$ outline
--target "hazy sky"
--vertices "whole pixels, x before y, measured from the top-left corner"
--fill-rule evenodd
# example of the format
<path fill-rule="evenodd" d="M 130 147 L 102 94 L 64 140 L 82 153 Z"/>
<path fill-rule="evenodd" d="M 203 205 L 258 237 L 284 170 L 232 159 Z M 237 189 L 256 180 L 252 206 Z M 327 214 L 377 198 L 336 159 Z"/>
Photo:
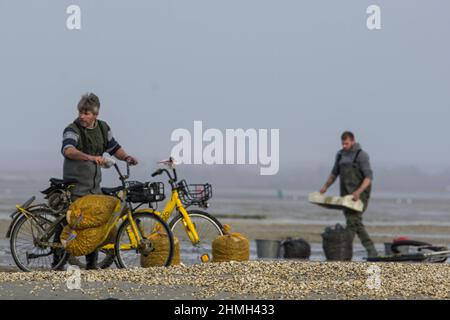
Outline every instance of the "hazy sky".
<path fill-rule="evenodd" d="M 76 117 L 76 105 L 82 92 L 92 91 L 98 94 L 102 103 L 101 118 L 108 121 L 121 145 L 145 163 L 167 157 L 174 143 L 170 141 L 171 132 L 177 128 L 193 129 L 193 120 L 202 120 L 207 128 L 280 128 L 280 165 L 296 164 L 302 166 L 330 165 L 339 146 L 339 134 L 346 129 L 354 130 L 376 166 L 406 164 L 429 168 L 450 165 L 450 132 L 450 2 L 446 0 L 349 1 L 287 0 L 107 0 L 38 1 L 0 0 L 0 55 L 1 167 L 40 166 L 44 167 L 59 166 L 63 160 L 60 153 L 62 130 Z M 74 3 L 81 7 L 82 30 L 72 32 L 66 28 L 66 7 Z M 366 26 L 366 7 L 377 3 L 381 8 L 382 30 L 369 31 Z"/>

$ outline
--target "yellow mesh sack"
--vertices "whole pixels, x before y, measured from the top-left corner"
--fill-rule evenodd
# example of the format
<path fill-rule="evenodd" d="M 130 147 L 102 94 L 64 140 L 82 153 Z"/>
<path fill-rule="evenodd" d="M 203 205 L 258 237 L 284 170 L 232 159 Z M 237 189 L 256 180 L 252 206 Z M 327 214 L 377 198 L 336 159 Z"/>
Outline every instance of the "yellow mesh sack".
<path fill-rule="evenodd" d="M 248 261 L 250 256 L 250 247 L 249 240 L 243 235 L 239 233 L 231 233 L 231 227 L 228 225 L 224 225 L 223 229 L 224 231 L 224 236 L 219 236 L 213 241 L 212 246 L 213 262 L 245 261 Z"/>
<path fill-rule="evenodd" d="M 154 251 L 152 251 L 149 255 L 145 256 L 142 253 L 140 259 L 141 267 L 145 268 L 152 267 L 160 266 L 164 266 L 167 258 L 169 247 L 169 239 L 167 235 L 156 232 L 146 238 L 151 241 L 154 247 Z M 176 265 L 180 264 L 180 251 L 179 240 L 174 236 L 174 251 L 172 260 L 171 265 Z"/>
<path fill-rule="evenodd" d="M 102 225 L 102 226 L 80 230 L 74 230 L 69 226 L 65 226 L 61 234 L 60 239 L 66 251 L 70 254 L 74 256 L 84 256 L 93 252 L 101 245 L 104 240 L 105 234 L 107 230 L 107 225 Z"/>
<path fill-rule="evenodd" d="M 113 214 L 120 209 L 120 200 L 114 197 L 102 195 L 87 195 L 76 200 L 69 208 L 66 214 L 66 219 L 69 225 L 72 229 L 79 230 L 90 228 L 98 227 L 108 222 Z"/>

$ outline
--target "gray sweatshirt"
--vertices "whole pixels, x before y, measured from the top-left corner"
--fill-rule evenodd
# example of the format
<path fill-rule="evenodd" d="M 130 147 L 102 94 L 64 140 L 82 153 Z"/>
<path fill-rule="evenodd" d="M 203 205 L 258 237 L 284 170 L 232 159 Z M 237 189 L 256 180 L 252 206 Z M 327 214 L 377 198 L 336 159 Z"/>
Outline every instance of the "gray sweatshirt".
<path fill-rule="evenodd" d="M 334 166 L 332 170 L 332 174 L 337 177 L 340 173 L 340 164 L 346 164 L 353 163 L 358 151 L 361 150 L 357 159 L 356 162 L 359 166 L 359 167 L 365 178 L 373 179 L 373 172 L 371 168 L 369 156 L 367 152 L 363 151 L 360 144 L 356 143 L 351 149 L 350 151 L 346 151 L 342 149 L 337 153 Z M 340 162 L 339 160 L 340 157 Z"/>

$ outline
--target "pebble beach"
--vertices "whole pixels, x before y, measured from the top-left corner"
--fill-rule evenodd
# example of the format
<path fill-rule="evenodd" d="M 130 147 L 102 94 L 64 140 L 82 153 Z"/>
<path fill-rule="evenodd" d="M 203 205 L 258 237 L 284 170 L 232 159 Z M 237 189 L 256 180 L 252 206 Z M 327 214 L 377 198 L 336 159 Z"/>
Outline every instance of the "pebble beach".
<path fill-rule="evenodd" d="M 0 299 L 224 299 L 292 299 L 296 300 L 307 299 L 450 299 L 450 266 L 445 264 L 375 263 L 349 262 L 274 261 L 251 261 L 247 262 L 207 263 L 202 265 L 188 266 L 180 265 L 171 267 L 139 268 L 126 270 L 114 269 L 95 271 L 81 271 L 80 289 L 69 289 L 67 285 L 71 274 L 67 272 L 4 272 L 0 273 Z"/>

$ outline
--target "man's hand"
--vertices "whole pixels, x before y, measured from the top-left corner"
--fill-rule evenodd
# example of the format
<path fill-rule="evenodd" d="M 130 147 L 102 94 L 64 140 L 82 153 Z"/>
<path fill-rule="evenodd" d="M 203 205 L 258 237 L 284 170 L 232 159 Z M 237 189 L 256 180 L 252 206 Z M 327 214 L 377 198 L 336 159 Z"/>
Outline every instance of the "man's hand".
<path fill-rule="evenodd" d="M 139 163 L 137 159 L 131 156 L 127 156 L 125 159 L 125 161 L 131 164 L 132 165 L 137 165 Z"/>
<path fill-rule="evenodd" d="M 358 201 L 360 198 L 361 193 L 358 191 L 356 191 L 352 193 L 353 199 L 354 201 Z"/>
<path fill-rule="evenodd" d="M 106 159 L 105 159 L 101 156 L 89 156 L 89 160 L 87 161 L 91 161 L 94 162 L 98 165 L 103 166 L 106 164 Z"/>
<path fill-rule="evenodd" d="M 121 147 L 113 154 L 115 158 L 116 157 L 119 160 L 127 162 L 132 165 L 136 165 L 139 163 L 137 159 L 135 157 L 128 155 L 122 147 Z"/>
<path fill-rule="evenodd" d="M 323 187 L 320 190 L 320 194 L 322 194 L 326 193 L 328 189 L 335 181 L 337 177 L 332 174 L 331 173 Z"/>
<path fill-rule="evenodd" d="M 353 199 L 354 201 L 358 201 L 360 199 L 360 195 L 371 185 L 372 181 L 370 178 L 365 178 L 362 183 L 360 187 L 354 192 L 352 193 Z"/>

